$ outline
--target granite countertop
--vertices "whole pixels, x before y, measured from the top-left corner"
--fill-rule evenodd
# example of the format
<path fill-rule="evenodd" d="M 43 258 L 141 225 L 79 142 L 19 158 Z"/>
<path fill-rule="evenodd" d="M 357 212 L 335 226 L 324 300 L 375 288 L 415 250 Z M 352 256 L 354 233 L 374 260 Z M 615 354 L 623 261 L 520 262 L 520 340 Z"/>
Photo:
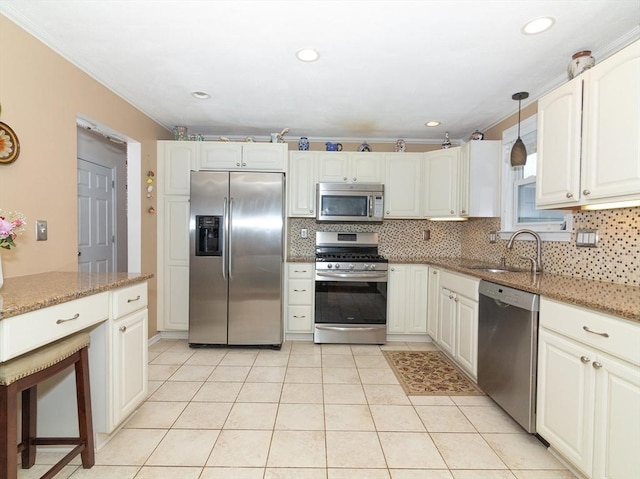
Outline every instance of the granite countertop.
<path fill-rule="evenodd" d="M 0 320 L 69 301 L 125 286 L 146 281 L 154 276 L 150 274 L 132 273 L 89 273 L 67 272 L 49 272 L 5 279 L 4 285 L 0 291 Z"/>
<path fill-rule="evenodd" d="M 495 266 L 481 261 L 467 258 L 419 257 L 391 257 L 387 258 L 389 263 L 404 264 L 425 264 L 442 267 L 449 270 L 537 294 L 542 296 L 596 311 L 609 314 L 640 323 L 640 287 L 578 278 L 574 277 L 545 273 L 532 276 L 529 271 L 493 273 L 486 271 L 469 268 L 473 265 Z M 312 263 L 316 260 L 312 257 L 292 257 L 287 258 L 287 262 L 303 262 Z"/>
<path fill-rule="evenodd" d="M 567 276 L 545 273 L 531 276 L 530 271 L 493 273 L 476 269 L 470 269 L 469 266 L 485 264 L 481 261 L 461 258 L 388 258 L 390 263 L 423 264 L 439 266 L 449 270 L 537 294 L 549 298 L 634 321 L 640 323 L 640 287 L 578 278 Z"/>

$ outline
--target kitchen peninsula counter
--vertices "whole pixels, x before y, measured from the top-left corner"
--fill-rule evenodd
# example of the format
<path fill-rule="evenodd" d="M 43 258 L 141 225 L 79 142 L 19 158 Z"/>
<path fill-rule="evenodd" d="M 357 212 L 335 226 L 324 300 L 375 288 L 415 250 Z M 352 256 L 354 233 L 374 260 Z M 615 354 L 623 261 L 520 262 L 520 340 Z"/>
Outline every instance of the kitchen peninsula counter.
<path fill-rule="evenodd" d="M 544 273 L 533 276 L 528 272 L 509 272 L 493 273 L 477 269 L 470 269 L 472 265 L 490 265 L 478 260 L 459 258 L 426 257 L 422 258 L 388 257 L 389 263 L 408 264 L 425 264 L 441 267 L 449 270 L 540 295 L 549 298 L 609 314 L 640 323 L 640 287 L 572 277 L 568 276 Z"/>
<path fill-rule="evenodd" d="M 51 306 L 122 287 L 146 281 L 154 276 L 152 274 L 130 273 L 89 273 L 67 272 L 48 272 L 5 279 L 4 285 L 0 291 L 0 320 L 19 315 Z"/>

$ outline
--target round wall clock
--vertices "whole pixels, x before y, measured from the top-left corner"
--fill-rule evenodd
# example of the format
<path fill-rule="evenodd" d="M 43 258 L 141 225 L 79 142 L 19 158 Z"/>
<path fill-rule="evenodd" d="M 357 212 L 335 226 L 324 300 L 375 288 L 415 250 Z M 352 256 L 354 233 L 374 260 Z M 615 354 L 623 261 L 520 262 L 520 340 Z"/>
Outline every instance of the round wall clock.
<path fill-rule="evenodd" d="M 14 131 L 9 126 L 2 122 L 0 122 L 0 164 L 7 164 L 13 162 L 19 157 L 20 147 L 19 141 Z"/>

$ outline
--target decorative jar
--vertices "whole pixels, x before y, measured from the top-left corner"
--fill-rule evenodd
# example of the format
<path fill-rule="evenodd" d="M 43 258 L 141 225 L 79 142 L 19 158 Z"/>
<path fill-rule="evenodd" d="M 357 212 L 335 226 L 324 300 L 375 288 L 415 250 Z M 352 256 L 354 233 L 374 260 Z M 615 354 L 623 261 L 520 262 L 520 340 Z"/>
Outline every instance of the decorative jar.
<path fill-rule="evenodd" d="M 572 55 L 572 59 L 569 64 L 567 70 L 569 80 L 573 79 L 588 69 L 594 66 L 595 62 L 594 58 L 591 54 L 591 50 L 584 50 L 576 53 Z"/>

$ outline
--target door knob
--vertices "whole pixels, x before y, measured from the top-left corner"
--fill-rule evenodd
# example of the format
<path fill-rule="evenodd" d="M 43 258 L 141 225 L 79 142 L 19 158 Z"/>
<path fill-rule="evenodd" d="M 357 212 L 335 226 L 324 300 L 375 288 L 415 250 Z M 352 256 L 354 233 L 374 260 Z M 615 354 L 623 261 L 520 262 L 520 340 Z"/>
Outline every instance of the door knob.
<path fill-rule="evenodd" d="M 572 198 L 573 196 L 573 194 L 569 192 L 566 193 L 566 198 Z"/>
<path fill-rule="evenodd" d="M 580 358 L 581 362 L 586 364 L 586 363 L 590 362 L 590 358 L 589 358 L 585 356 L 581 356 Z"/>
<path fill-rule="evenodd" d="M 583 189 L 583 194 L 586 196 L 590 194 L 590 190 L 586 189 L 584 191 Z"/>

